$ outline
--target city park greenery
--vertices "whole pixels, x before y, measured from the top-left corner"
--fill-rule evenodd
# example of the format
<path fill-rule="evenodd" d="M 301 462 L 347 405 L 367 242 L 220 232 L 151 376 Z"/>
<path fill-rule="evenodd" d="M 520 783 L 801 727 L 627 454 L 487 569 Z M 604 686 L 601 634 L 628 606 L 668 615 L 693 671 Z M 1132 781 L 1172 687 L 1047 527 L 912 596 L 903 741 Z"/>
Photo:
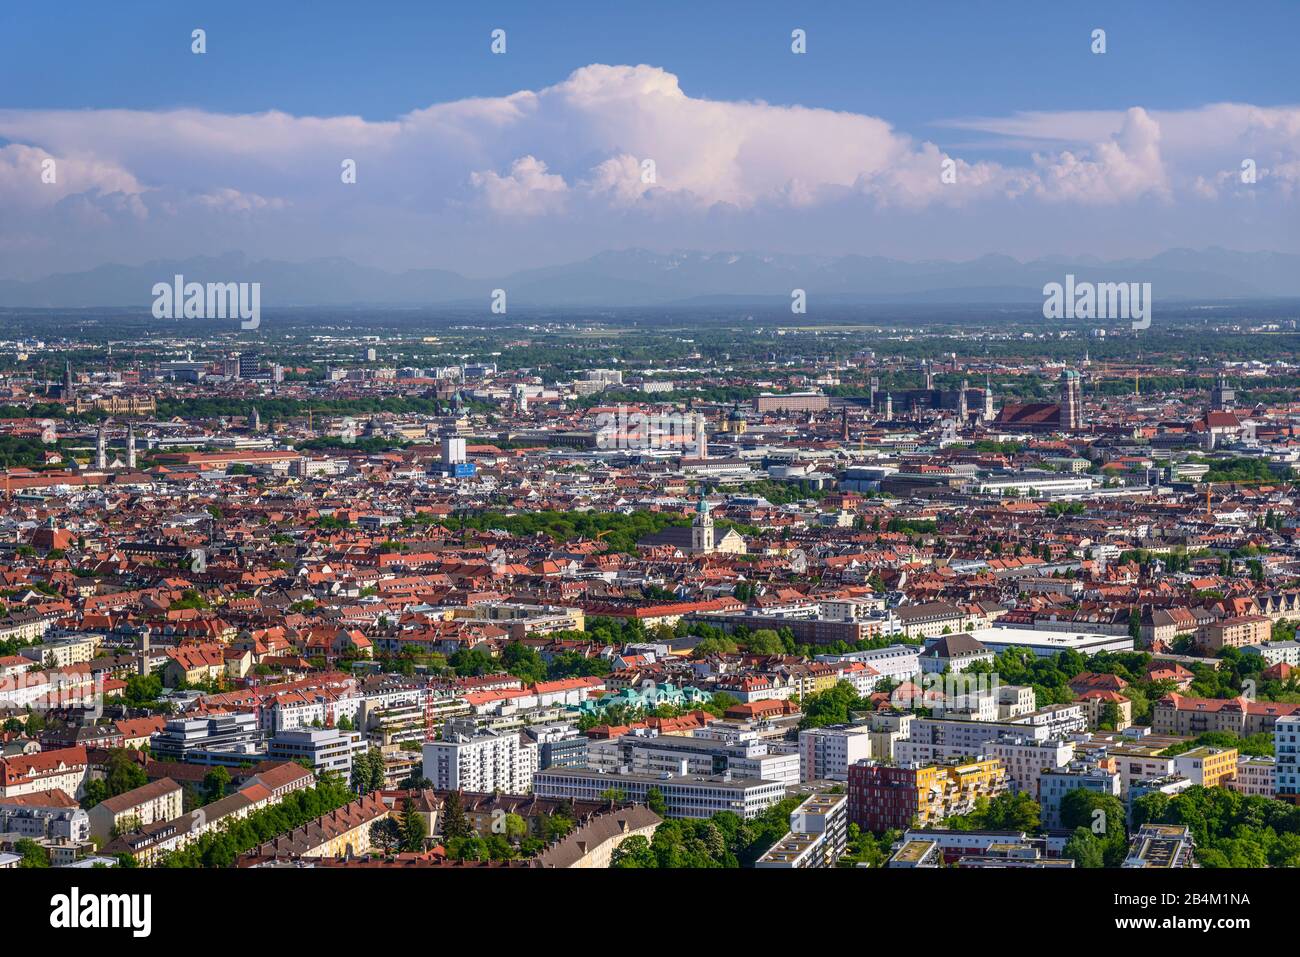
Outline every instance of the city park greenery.
<path fill-rule="evenodd" d="M 789 797 L 773 805 L 748 822 L 730 811 L 719 812 L 705 819 L 668 818 L 657 828 L 652 839 L 637 835 L 624 840 L 614 852 L 610 866 L 619 868 L 731 868 L 750 866 L 789 830 L 789 815 L 803 800 L 799 797 Z"/>

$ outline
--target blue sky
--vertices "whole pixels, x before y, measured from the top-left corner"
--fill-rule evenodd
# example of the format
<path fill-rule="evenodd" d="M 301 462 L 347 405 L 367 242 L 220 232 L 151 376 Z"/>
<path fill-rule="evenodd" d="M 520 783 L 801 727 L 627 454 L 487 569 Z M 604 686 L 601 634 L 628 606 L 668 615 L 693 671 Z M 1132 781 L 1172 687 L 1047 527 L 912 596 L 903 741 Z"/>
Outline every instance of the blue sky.
<path fill-rule="evenodd" d="M 161 2 L 6 4 L 0 12 L 0 214 L 0 274 L 29 275 L 167 251 L 283 250 L 487 272 L 631 245 L 725 248 L 744 241 L 783 251 L 876 253 L 908 258 L 964 258 L 988 252 L 1141 255 L 1177 244 L 1294 249 L 1300 92 L 1294 62 L 1300 2 L 1257 2 L 1239 10 L 1210 2 L 680 3 L 585 2 L 508 4 L 419 2 L 179 3 Z M 505 124 L 484 114 L 448 142 L 444 117 L 394 138 L 388 128 L 439 104 L 498 103 L 520 91 L 550 91 L 552 100 Z M 360 187 L 344 199 L 322 171 L 351 150 L 362 152 Z M 659 190 L 628 192 L 615 167 L 655 154 Z M 21 188 L 33 162 L 66 159 L 64 184 L 29 196 Z M 929 175 L 946 156 L 957 162 L 963 198 L 930 189 Z M 309 118 L 360 117 L 366 129 L 318 137 Z M 715 125 L 737 127 L 736 138 L 694 149 L 714 111 L 706 104 L 723 104 Z M 1257 160 L 1262 189 L 1234 190 L 1230 178 L 1244 157 Z M 649 67 L 655 75 L 583 74 L 579 92 L 563 85 L 591 65 Z M 781 128 L 807 140 L 807 156 L 767 160 L 782 147 Z M 208 53 L 193 56 L 188 35 L 197 26 L 208 31 Z M 507 55 L 489 54 L 489 31 L 507 29 Z M 231 125 L 224 120 L 269 112 L 285 121 Z M 790 30 L 808 31 L 808 54 L 790 53 Z M 888 133 L 839 123 L 840 115 L 876 120 Z M 836 151 L 860 155 L 859 168 L 821 161 Z M 1089 33 L 1106 30 L 1107 53 L 1090 53 Z M 161 125 L 173 128 L 163 143 L 140 147 Z M 774 109 L 756 118 L 740 107 L 757 100 Z M 598 196 L 618 196 L 616 225 Z M 820 111 L 808 124 L 782 107 Z M 269 142 L 264 156 L 248 155 L 249 140 Z"/>
<path fill-rule="evenodd" d="M 386 120 L 434 101 L 493 95 L 546 85 L 587 63 L 651 63 L 682 76 L 689 94 L 720 99 L 753 99 L 874 113 L 914 131 L 947 116 L 1033 110 L 1126 108 L 1136 102 L 1170 110 L 1224 99 L 1278 106 L 1295 100 L 1295 41 L 1300 32 L 1300 3 L 1254 1 L 1239 11 L 1211 2 L 967 2 L 687 3 L 657 2 L 472 3 L 313 0 L 309 3 L 225 2 L 219 3 L 127 2 L 6 5 L 0 17 L 0 94 L 4 106 L 56 108 L 198 106 L 223 113 L 274 109 L 314 115 L 356 114 Z M 209 30 L 209 61 L 196 63 L 186 38 L 195 25 Z M 798 60 L 788 53 L 789 30 L 797 26 L 810 31 L 810 55 Z M 509 56 L 496 58 L 483 55 L 494 27 L 509 30 Z M 1090 55 L 1086 37 L 1095 26 L 1109 31 L 1105 62 Z"/>

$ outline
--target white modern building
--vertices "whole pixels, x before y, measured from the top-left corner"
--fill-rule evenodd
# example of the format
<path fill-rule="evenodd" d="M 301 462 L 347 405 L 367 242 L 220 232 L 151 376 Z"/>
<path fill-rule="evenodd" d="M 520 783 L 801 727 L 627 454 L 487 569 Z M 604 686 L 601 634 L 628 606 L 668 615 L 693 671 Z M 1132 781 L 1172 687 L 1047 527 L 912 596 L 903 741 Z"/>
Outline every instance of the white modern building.
<path fill-rule="evenodd" d="M 1225 783 L 1226 787 L 1248 796 L 1260 796 L 1272 798 L 1275 793 L 1275 758 L 1270 756 L 1238 755 L 1236 775 Z"/>
<path fill-rule="evenodd" d="M 613 794 L 624 800 L 645 804 L 650 788 L 657 789 L 666 801 L 668 817 L 707 818 L 720 811 L 730 811 L 745 819 L 751 819 L 786 796 L 786 786 L 779 782 L 737 778 L 726 775 L 701 776 L 697 775 L 679 776 L 668 774 L 603 773 L 591 768 L 551 768 L 537 773 L 534 779 L 534 791 L 538 796 L 583 801 L 602 800 L 604 795 Z"/>
<path fill-rule="evenodd" d="M 354 756 L 367 747 L 360 732 L 329 729 L 306 729 L 280 732 L 270 740 L 268 750 L 269 758 L 290 761 L 308 761 L 317 773 L 336 772 L 346 778 L 350 775 Z"/>
<path fill-rule="evenodd" d="M 798 744 L 801 781 L 827 780 L 848 781 L 847 769 L 852 764 L 872 757 L 872 729 L 870 725 L 835 725 L 800 731 Z"/>
<path fill-rule="evenodd" d="M 1036 800 L 1039 798 L 1041 776 L 1046 771 L 1055 770 L 1068 766 L 1074 758 L 1075 751 L 1074 742 L 1059 739 L 1040 741 L 1021 738 L 991 742 L 987 747 L 987 756 L 1000 759 L 1007 770 L 1010 785 L 1015 792 L 1028 795 Z"/>
<path fill-rule="evenodd" d="M 883 677 L 895 682 L 909 679 L 920 672 L 920 646 L 911 644 L 898 644 L 879 649 L 838 654 L 817 655 L 815 661 L 833 664 L 859 662 L 870 666 Z"/>
<path fill-rule="evenodd" d="M 847 795 L 813 794 L 802 803 L 790 814 L 790 830 L 759 858 L 755 866 L 761 868 L 796 869 L 835 867 L 847 844 Z"/>
<path fill-rule="evenodd" d="M 1043 772 L 1040 779 L 1040 818 L 1043 829 L 1062 828 L 1061 808 L 1065 796 L 1075 790 L 1084 789 L 1120 797 L 1120 776 L 1098 767 L 1067 767 Z M 1124 822 L 1115 822 L 1116 826 L 1122 827 Z"/>
<path fill-rule="evenodd" d="M 1253 654 L 1261 656 L 1269 667 L 1281 663 L 1294 667 L 1300 666 L 1300 641 L 1276 641 L 1258 645 L 1249 645 L 1241 648 L 1242 654 Z"/>
<path fill-rule="evenodd" d="M 423 748 L 423 775 L 430 780 L 434 789 L 480 792 L 500 791 L 515 794 L 524 794 L 532 790 L 534 776 L 539 766 L 539 749 L 537 743 L 525 742 L 519 732 L 477 731 L 471 722 L 449 721 L 445 724 L 443 740 L 426 743 Z"/>
<path fill-rule="evenodd" d="M 1084 655 L 1092 655 L 1102 652 L 1115 652 L 1132 651 L 1134 647 L 1133 639 L 1126 634 L 1122 636 L 1080 632 L 1063 632 L 1041 629 L 1030 629 L 995 626 L 970 630 L 969 634 L 985 647 L 999 653 L 1010 648 L 1027 648 L 1040 657 L 1051 657 L 1062 651 L 1072 650 Z"/>
<path fill-rule="evenodd" d="M 1096 485 L 1094 479 L 1086 475 L 1066 475 L 1059 473 L 1042 471 L 996 473 L 975 481 L 973 490 L 978 494 L 1047 499 L 1073 495 L 1078 496 L 1091 491 Z"/>
<path fill-rule="evenodd" d="M 631 771 L 642 774 L 705 775 L 728 772 L 734 777 L 774 781 L 790 786 L 800 783 L 800 757 L 797 753 L 772 749 L 769 741 L 753 737 L 742 740 L 729 741 L 710 736 L 668 734 L 642 738 L 632 737 L 629 746 Z"/>
<path fill-rule="evenodd" d="M 1300 716 L 1279 717 L 1274 724 L 1274 749 L 1275 753 L 1274 796 L 1280 800 L 1286 800 L 1292 803 L 1300 802 Z"/>

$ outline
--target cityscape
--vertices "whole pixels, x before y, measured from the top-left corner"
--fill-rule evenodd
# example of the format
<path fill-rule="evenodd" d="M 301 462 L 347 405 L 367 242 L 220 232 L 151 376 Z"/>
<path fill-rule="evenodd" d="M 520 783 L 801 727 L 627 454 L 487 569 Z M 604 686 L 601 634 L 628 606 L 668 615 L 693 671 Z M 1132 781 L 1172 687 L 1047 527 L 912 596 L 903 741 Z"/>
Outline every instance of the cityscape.
<path fill-rule="evenodd" d="M 1281 81 L 1283 30 L 1228 31 L 1222 67 L 1199 72 L 1162 51 L 1170 84 L 1135 87 L 1131 51 L 1176 9 L 1038 12 L 1007 3 L 1077 76 L 1114 68 L 1081 99 L 1058 73 L 1036 91 L 989 65 L 986 92 L 869 96 L 856 90 L 835 25 L 864 30 L 872 15 L 833 5 L 810 18 L 773 2 L 700 14 L 746 49 L 771 32 L 771 49 L 725 78 L 704 49 L 657 23 L 594 62 L 587 50 L 628 16 L 580 4 L 594 22 L 557 34 L 554 10 L 437 14 L 400 3 L 359 28 L 359 39 L 440 23 L 454 39 L 436 91 L 412 92 L 406 39 L 349 98 L 298 51 L 256 83 L 234 76 L 287 21 L 241 4 L 200 14 L 140 4 L 122 16 L 89 9 L 84 26 L 174 45 L 161 62 L 178 77 L 174 96 L 78 31 L 89 66 L 111 56 L 117 80 L 75 75 L 0 109 L 0 869 L 52 889 L 50 927 L 132 929 L 181 918 L 196 882 L 252 870 L 271 880 L 361 872 L 412 904 L 437 880 L 463 888 L 470 872 L 592 870 L 633 882 L 658 871 L 805 871 L 808 890 L 871 895 L 921 916 L 941 883 L 992 870 L 977 893 L 1059 900 L 1058 881 L 1108 928 L 1249 929 L 1269 871 L 1300 866 L 1300 252 L 1294 190 L 1300 159 L 1298 92 Z M 303 36 L 328 52 L 352 14 L 330 1 Z M 915 11 L 893 11 L 878 23 L 908 49 L 926 40 Z M 1170 44 L 1185 50 L 1214 8 L 1191 3 Z M 53 30 L 48 12 L 8 13 L 6 25 Z M 1253 104 L 1227 75 L 1255 69 Z M 238 22 L 265 26 L 239 51 Z M 922 4 L 975 30 L 951 4 Z M 1266 5 L 1293 28 L 1295 9 Z"/>

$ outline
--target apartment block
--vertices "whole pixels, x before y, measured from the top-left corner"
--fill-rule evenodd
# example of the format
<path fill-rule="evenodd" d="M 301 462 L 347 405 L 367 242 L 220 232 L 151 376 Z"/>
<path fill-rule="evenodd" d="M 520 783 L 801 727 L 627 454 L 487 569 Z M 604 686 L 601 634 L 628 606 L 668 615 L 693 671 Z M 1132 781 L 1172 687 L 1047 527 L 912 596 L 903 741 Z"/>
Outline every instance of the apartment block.
<path fill-rule="evenodd" d="M 705 776 L 695 775 L 682 776 L 623 773 L 605 773 L 589 768 L 552 768 L 538 772 L 534 779 L 534 792 L 540 797 L 567 798 L 577 801 L 593 801 L 610 791 L 620 792 L 625 800 L 644 804 L 650 788 L 657 788 L 664 797 L 669 817 L 707 818 L 720 811 L 730 811 L 745 819 L 751 819 L 786 796 L 786 787 L 779 782 L 737 778 L 720 775 Z"/>
<path fill-rule="evenodd" d="M 1275 797 L 1275 774 L 1276 760 L 1274 756 L 1238 755 L 1236 775 L 1231 779 L 1225 782 L 1225 786 L 1248 796 Z"/>
<path fill-rule="evenodd" d="M 1237 748 L 1215 748 L 1206 746 L 1196 748 L 1174 757 L 1174 765 L 1175 773 L 1187 778 L 1196 784 L 1206 787 L 1223 786 L 1235 776 L 1239 754 Z"/>
<path fill-rule="evenodd" d="M 443 790 L 491 791 L 498 790 L 510 793 L 525 793 L 532 789 L 534 775 L 538 768 L 539 750 L 537 743 L 525 742 L 519 732 L 478 731 L 470 721 L 457 720 L 445 723 L 443 740 L 428 742 L 423 746 L 423 775 L 431 781 L 433 788 Z"/>
<path fill-rule="evenodd" d="M 872 761 L 861 762 L 849 768 L 848 789 L 850 820 L 865 829 L 880 832 L 893 828 L 926 827 L 951 815 L 965 813 L 973 809 L 979 797 L 991 798 L 1007 791 L 1007 773 L 1001 762 L 994 758 L 949 764 L 891 766 Z"/>
<path fill-rule="evenodd" d="M 1184 825 L 1168 825 L 1144 824 L 1131 842 L 1128 854 L 1122 866 L 1126 868 L 1156 868 L 1160 869 L 1193 867 L 1195 846 L 1190 828 Z"/>
<path fill-rule="evenodd" d="M 1075 747 L 1072 741 L 1061 739 L 1042 741 L 1020 738 L 991 742 L 987 748 L 987 755 L 1002 762 L 1007 771 L 1009 787 L 1015 792 L 1025 794 L 1037 800 L 1039 796 L 1041 775 L 1046 771 L 1055 770 L 1066 766 L 1074 759 Z"/>
<path fill-rule="evenodd" d="M 354 756 L 366 748 L 360 733 L 329 728 L 324 729 L 281 731 L 270 740 L 268 747 L 268 758 L 284 761 L 304 761 L 309 763 L 317 773 L 334 772 L 346 777 L 350 775 Z"/>
<path fill-rule="evenodd" d="M 1293 716 L 1278 719 L 1273 728 L 1275 759 L 1274 781 L 1276 798 L 1294 804 L 1300 804 L 1300 716 Z"/>
<path fill-rule="evenodd" d="M 74 798 L 82 797 L 90 769 L 85 747 L 73 747 L 29 754 L 20 754 L 0 758 L 0 798 L 8 798 L 56 789 L 64 792 Z"/>
<path fill-rule="evenodd" d="M 848 768 L 859 761 L 872 758 L 872 728 L 868 725 L 836 725 L 804 730 L 799 733 L 798 745 L 800 769 L 800 779 L 804 781 L 825 780 L 848 781 Z"/>
<path fill-rule="evenodd" d="M 1085 789 L 1101 794 L 1109 794 L 1116 797 L 1121 796 L 1119 775 L 1099 767 L 1086 767 L 1072 766 L 1044 772 L 1040 779 L 1040 819 L 1043 829 L 1054 829 L 1063 827 L 1061 813 L 1063 799 L 1074 790 Z"/>
<path fill-rule="evenodd" d="M 114 836 L 114 829 L 130 829 L 180 817 L 183 811 L 182 787 L 170 778 L 162 778 L 122 794 L 108 798 L 92 808 L 89 813 L 91 836 L 101 841 L 105 841 Z"/>
<path fill-rule="evenodd" d="M 847 842 L 847 797 L 842 794 L 815 794 L 806 799 L 790 814 L 790 830 L 759 858 L 755 866 L 761 868 L 798 869 L 835 867 L 843 853 Z"/>

